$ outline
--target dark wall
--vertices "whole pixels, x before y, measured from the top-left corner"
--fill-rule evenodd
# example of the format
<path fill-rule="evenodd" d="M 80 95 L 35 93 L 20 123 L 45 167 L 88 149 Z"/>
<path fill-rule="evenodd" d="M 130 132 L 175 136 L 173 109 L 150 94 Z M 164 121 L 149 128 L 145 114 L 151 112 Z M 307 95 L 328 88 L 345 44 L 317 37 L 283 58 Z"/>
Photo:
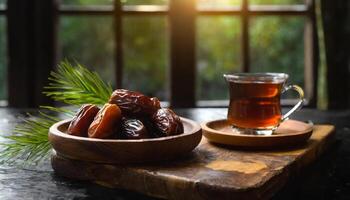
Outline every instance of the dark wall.
<path fill-rule="evenodd" d="M 339 109 L 350 108 L 350 37 L 350 0 L 321 0 L 321 6 L 325 39 L 326 55 L 327 64 L 328 98 L 328 109 Z"/>
<path fill-rule="evenodd" d="M 56 64 L 56 36 L 57 4 L 55 0 L 8 0 L 7 18 L 8 22 L 8 40 L 9 64 L 8 70 L 9 92 L 9 106 L 14 107 L 36 107 L 40 105 L 46 105 L 51 103 L 50 99 L 41 94 L 43 87 L 47 85 L 47 78 L 50 72 Z"/>

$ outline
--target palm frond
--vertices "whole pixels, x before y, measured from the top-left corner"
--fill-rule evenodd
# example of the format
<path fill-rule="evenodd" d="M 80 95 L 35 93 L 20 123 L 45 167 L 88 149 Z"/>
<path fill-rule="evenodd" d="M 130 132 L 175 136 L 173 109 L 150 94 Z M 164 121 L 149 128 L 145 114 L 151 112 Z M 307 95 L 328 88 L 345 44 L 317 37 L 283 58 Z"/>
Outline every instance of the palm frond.
<path fill-rule="evenodd" d="M 4 142 L 0 144 L 3 148 L 0 154 L 0 161 L 10 164 L 15 162 L 22 161 L 27 164 L 35 164 L 44 159 L 49 155 L 51 149 L 51 145 L 48 139 L 48 131 L 51 126 L 55 123 L 59 121 L 59 119 L 55 117 L 50 116 L 44 113 L 40 112 L 39 116 L 35 117 L 29 114 L 28 119 L 23 119 L 23 123 L 17 125 L 9 136 L 4 136 L 5 140 Z"/>
<path fill-rule="evenodd" d="M 22 122 L 17 125 L 9 136 L 3 136 L 5 140 L 0 145 L 0 161 L 4 162 L 8 164 L 15 163 L 20 163 L 24 165 L 29 164 L 35 164 L 47 158 L 51 150 L 51 145 L 48 139 L 48 133 L 49 129 L 52 125 L 60 120 L 63 116 L 71 118 L 74 114 L 74 112 L 68 109 L 48 106 L 41 106 L 42 109 L 58 114 L 62 117 L 55 117 L 56 115 L 49 114 L 39 111 L 39 115 L 35 116 L 29 115 L 29 118 L 24 118 Z M 49 78 L 50 82 L 43 93 L 57 101 L 63 102 L 72 105 L 79 105 L 87 103 L 96 104 L 103 104 L 107 102 L 112 92 L 112 89 L 110 85 L 103 82 L 96 72 L 92 72 L 80 65 L 73 66 L 69 62 L 65 61 L 58 66 L 57 72 L 51 72 L 51 76 Z"/>
<path fill-rule="evenodd" d="M 79 105 L 87 103 L 96 104 L 102 105 L 107 102 L 112 92 L 112 88 L 110 84 L 106 84 L 99 76 L 96 72 L 89 71 L 88 69 L 78 64 L 74 66 L 67 61 L 63 61 L 58 67 L 57 72 L 51 72 L 51 76 L 49 78 L 50 81 L 49 86 L 45 87 L 44 95 L 45 94 L 50 97 L 56 101 L 63 102 L 72 105 Z"/>

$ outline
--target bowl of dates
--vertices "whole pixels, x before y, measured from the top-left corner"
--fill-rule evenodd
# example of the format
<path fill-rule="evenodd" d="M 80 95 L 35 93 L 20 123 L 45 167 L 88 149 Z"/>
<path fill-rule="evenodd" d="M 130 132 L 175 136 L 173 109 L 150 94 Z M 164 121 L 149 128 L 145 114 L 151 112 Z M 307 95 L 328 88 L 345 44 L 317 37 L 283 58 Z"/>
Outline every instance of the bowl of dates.
<path fill-rule="evenodd" d="M 118 164 L 135 163 L 154 162 L 175 159 L 190 153 L 200 142 L 202 135 L 200 125 L 189 119 L 180 117 L 172 110 L 168 108 L 161 108 L 159 100 L 155 97 L 151 98 L 137 92 L 121 89 L 115 90 L 106 104 L 102 106 L 87 104 L 82 105 L 73 118 L 60 121 L 53 125 L 49 131 L 49 139 L 54 149 L 58 155 L 67 158 L 92 162 Z"/>

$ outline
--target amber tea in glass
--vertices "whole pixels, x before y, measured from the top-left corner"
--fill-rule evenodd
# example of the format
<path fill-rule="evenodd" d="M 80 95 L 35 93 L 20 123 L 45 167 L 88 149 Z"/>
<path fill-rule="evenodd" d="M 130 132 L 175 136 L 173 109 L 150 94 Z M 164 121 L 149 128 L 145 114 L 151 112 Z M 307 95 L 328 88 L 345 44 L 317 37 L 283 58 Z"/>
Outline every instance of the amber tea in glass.
<path fill-rule="evenodd" d="M 288 118 L 293 112 L 302 107 L 304 97 L 302 88 L 296 85 L 286 85 L 286 80 L 288 79 L 288 75 L 283 73 L 238 73 L 234 74 L 225 74 L 224 76 L 229 84 L 230 98 L 230 102 L 228 110 L 227 120 L 235 128 L 242 133 L 269 135 L 278 127 L 280 123 Z M 296 90 L 299 94 L 300 98 L 298 103 L 288 112 L 284 115 L 282 115 L 280 102 L 281 94 L 290 89 Z"/>

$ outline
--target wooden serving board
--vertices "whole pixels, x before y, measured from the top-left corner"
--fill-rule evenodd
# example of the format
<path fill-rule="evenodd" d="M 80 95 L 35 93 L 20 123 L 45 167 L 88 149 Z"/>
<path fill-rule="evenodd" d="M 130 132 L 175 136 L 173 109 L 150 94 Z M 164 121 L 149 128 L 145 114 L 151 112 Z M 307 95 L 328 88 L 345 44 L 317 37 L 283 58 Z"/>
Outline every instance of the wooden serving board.
<path fill-rule="evenodd" d="M 189 156 L 173 161 L 164 163 L 156 163 L 144 165 L 120 165 L 100 164 L 68 159 L 56 154 L 52 155 L 52 166 L 56 173 L 63 176 L 75 179 L 89 181 L 109 187 L 125 189 L 156 197 L 171 199 L 267 199 L 273 196 L 287 181 L 291 177 L 298 174 L 305 166 L 309 164 L 321 155 L 330 145 L 334 138 L 334 126 L 328 125 L 315 125 L 313 134 L 306 144 L 297 148 L 271 151 L 246 151 L 221 147 L 211 144 L 203 137 L 199 146 Z"/>

